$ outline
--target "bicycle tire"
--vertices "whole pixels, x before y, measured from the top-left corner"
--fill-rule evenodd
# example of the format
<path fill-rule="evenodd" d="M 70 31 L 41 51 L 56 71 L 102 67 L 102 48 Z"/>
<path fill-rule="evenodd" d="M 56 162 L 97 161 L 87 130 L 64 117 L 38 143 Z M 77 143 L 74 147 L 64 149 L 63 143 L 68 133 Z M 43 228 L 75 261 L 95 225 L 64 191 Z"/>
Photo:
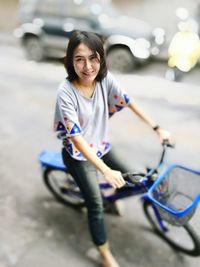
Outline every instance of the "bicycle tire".
<path fill-rule="evenodd" d="M 46 168 L 43 173 L 43 180 L 46 186 L 56 199 L 58 201 L 64 205 L 69 206 L 76 208 L 80 208 L 84 206 L 85 205 L 85 201 L 81 195 L 80 191 L 72 176 L 67 172 L 63 170 L 54 169 L 52 168 Z"/>
<path fill-rule="evenodd" d="M 176 250 L 180 251 L 185 254 L 192 256 L 199 256 L 200 254 L 200 239 L 193 227 L 188 223 L 185 225 L 181 227 L 174 226 L 170 224 L 166 223 L 167 224 L 166 229 L 167 227 L 168 231 L 164 231 L 162 230 L 157 222 L 157 219 L 155 213 L 153 212 L 152 203 L 147 200 L 143 202 L 143 207 L 144 213 L 147 219 L 150 223 L 154 230 L 156 234 L 169 244 L 170 246 Z M 171 231 L 172 235 L 168 235 L 170 231 L 169 227 L 173 228 L 172 229 Z M 187 236 L 187 240 L 188 241 L 184 240 L 183 235 L 184 234 L 186 238 Z M 179 238 L 183 238 L 183 240 L 180 241 Z M 181 231 L 181 234 L 178 232 Z"/>

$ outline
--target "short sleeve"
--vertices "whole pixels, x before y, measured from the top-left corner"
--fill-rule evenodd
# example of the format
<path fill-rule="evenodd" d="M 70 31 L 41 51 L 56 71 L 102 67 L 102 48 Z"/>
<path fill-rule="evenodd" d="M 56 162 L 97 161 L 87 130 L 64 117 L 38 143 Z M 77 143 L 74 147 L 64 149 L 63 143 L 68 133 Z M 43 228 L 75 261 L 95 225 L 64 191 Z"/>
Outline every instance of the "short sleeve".
<path fill-rule="evenodd" d="M 56 107 L 54 123 L 54 130 L 57 131 L 63 131 L 66 133 L 66 137 L 70 137 L 75 136 L 81 134 L 82 131 L 80 125 L 76 109 L 76 105 L 75 100 L 71 94 L 66 90 L 59 90 L 56 102 Z"/>
<path fill-rule="evenodd" d="M 108 97 L 108 101 L 109 115 L 111 116 L 116 112 L 121 110 L 125 107 L 130 103 L 130 98 L 128 94 L 121 88 L 119 84 L 112 75 L 111 73 L 108 73 L 107 78 Z"/>

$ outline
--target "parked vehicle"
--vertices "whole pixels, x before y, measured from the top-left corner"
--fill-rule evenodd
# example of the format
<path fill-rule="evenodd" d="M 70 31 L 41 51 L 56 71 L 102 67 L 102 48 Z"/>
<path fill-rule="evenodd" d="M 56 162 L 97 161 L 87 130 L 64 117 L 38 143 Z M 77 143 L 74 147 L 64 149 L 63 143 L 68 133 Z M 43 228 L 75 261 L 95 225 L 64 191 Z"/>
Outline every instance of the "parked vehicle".
<path fill-rule="evenodd" d="M 102 1 L 98 0 L 21 0 L 19 6 L 18 19 L 19 23 L 19 27 L 15 29 L 14 33 L 16 37 L 20 39 L 28 58 L 38 61 L 40 61 L 46 57 L 56 57 L 54 58 L 64 57 L 68 39 L 70 38 L 72 32 L 77 29 L 95 32 L 104 40 L 105 50 L 107 54 L 109 67 L 116 70 L 126 72 L 131 70 L 139 63 L 144 63 L 152 57 L 158 55 L 165 40 L 165 34 L 164 30 L 160 28 L 152 29 L 148 24 L 143 21 L 130 17 L 119 15 L 111 4 L 109 0 Z"/>

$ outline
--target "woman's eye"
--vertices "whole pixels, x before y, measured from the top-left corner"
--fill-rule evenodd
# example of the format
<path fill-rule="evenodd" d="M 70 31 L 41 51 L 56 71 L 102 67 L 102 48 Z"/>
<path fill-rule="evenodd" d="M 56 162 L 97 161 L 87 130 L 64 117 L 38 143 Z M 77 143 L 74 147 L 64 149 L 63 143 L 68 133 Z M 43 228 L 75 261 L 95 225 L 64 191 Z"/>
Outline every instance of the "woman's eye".
<path fill-rule="evenodd" d="M 76 58 L 75 61 L 76 62 L 78 63 L 83 62 L 83 59 L 81 58 Z"/>
<path fill-rule="evenodd" d="M 98 56 L 93 56 L 89 59 L 92 60 L 94 62 L 98 62 L 100 60 L 96 57 Z"/>

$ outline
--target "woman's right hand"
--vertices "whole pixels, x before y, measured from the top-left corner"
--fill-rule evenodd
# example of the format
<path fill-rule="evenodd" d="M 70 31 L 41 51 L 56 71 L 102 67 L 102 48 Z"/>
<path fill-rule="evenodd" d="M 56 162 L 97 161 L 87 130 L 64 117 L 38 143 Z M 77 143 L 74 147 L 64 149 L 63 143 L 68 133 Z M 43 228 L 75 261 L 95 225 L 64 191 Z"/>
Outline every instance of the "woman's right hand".
<path fill-rule="evenodd" d="M 124 186 L 125 184 L 125 180 L 124 180 L 120 171 L 113 170 L 109 168 L 107 168 L 103 173 L 103 175 L 105 179 L 112 187 L 116 189 L 116 188 L 120 188 Z"/>

